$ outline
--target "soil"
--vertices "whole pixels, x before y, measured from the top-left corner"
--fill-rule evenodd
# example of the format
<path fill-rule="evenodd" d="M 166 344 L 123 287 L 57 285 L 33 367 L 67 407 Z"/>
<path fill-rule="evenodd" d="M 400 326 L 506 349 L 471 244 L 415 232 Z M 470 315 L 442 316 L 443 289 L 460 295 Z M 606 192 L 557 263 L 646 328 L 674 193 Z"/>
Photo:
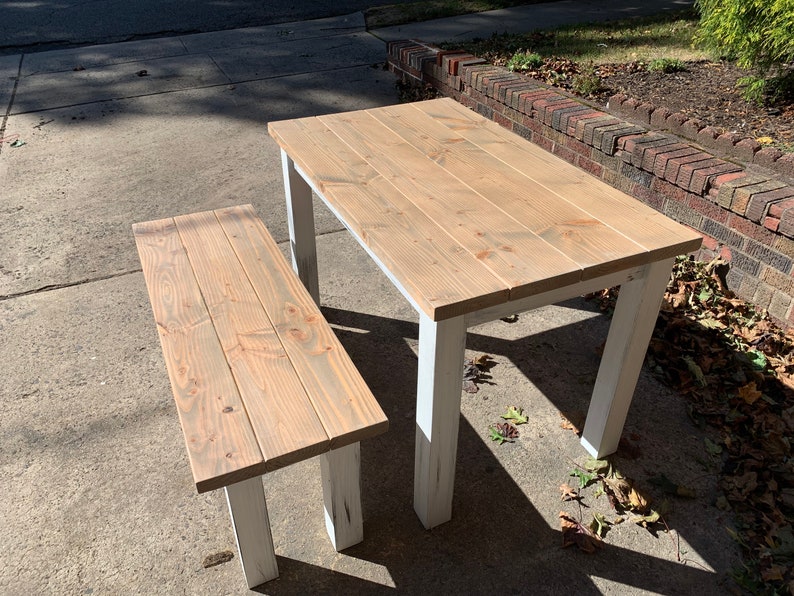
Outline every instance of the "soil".
<path fill-rule="evenodd" d="M 608 98 L 615 93 L 622 93 L 630 97 L 698 119 L 722 132 L 735 132 L 755 139 L 767 137 L 777 146 L 787 152 L 794 151 L 794 102 L 791 97 L 765 106 L 743 99 L 737 82 L 748 73 L 728 62 L 704 62 L 686 62 L 686 70 L 672 73 L 652 72 L 636 65 L 629 64 L 600 66 L 597 71 L 606 90 L 591 97 L 605 104 Z"/>

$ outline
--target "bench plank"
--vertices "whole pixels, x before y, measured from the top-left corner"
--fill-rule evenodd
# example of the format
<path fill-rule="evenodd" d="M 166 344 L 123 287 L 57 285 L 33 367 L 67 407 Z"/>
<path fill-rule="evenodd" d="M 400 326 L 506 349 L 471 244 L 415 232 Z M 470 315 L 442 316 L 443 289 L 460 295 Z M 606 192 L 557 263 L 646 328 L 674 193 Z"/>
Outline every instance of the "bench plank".
<path fill-rule="evenodd" d="M 247 279 L 246 274 L 215 214 L 210 211 L 174 218 L 229 365 L 235 377 L 243 402 L 265 458 L 267 472 L 328 451 L 329 440 L 302 383 L 287 355 L 265 309 Z"/>
<path fill-rule="evenodd" d="M 286 152 L 297 157 L 295 164 L 311 178 L 319 191 L 332 202 L 339 216 L 364 246 L 368 247 L 376 261 L 395 281 L 398 287 L 419 308 L 435 319 L 441 319 L 507 301 L 508 287 L 479 262 L 463 251 L 449 235 L 415 206 L 390 182 L 380 175 L 316 118 L 270 123 L 270 132 Z"/>
<path fill-rule="evenodd" d="M 451 99 L 409 104 L 411 108 L 442 123 L 483 150 L 497 157 L 506 164 L 529 177 L 552 193 L 575 205 L 645 248 L 649 254 L 648 262 L 682 254 L 699 249 L 702 239 L 700 235 L 671 220 L 659 212 L 574 166 L 506 131 L 494 122 L 481 120 L 480 116 Z M 450 118 L 449 112 L 456 115 Z"/>
<path fill-rule="evenodd" d="M 173 392 L 189 457 L 191 468 L 198 492 L 204 492 L 265 472 L 264 459 L 219 342 L 173 220 L 165 219 L 133 225 L 133 230 Z"/>
<path fill-rule="evenodd" d="M 289 266 L 251 206 L 247 205 L 215 211 L 259 299 L 266 309 L 285 351 L 307 391 L 309 397 L 330 440 L 330 448 L 335 449 L 385 432 L 388 422 L 382 410 L 332 330 L 325 321 L 317 305 Z"/>

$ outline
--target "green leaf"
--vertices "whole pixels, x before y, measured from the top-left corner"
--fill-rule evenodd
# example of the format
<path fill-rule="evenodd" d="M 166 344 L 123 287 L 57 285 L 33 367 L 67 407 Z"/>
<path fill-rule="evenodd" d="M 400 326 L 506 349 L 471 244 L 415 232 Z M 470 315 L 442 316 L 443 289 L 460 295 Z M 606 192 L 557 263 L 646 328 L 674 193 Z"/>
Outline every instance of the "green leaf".
<path fill-rule="evenodd" d="M 586 472 L 579 469 L 574 469 L 570 471 L 569 475 L 578 478 L 579 482 L 579 487 L 584 488 L 590 484 L 596 476 L 594 474 L 590 474 Z"/>
<path fill-rule="evenodd" d="M 495 427 L 489 427 L 489 431 L 490 437 L 493 441 L 498 441 L 500 445 L 509 440 L 501 434 Z"/>
<path fill-rule="evenodd" d="M 596 512 L 593 515 L 593 519 L 590 524 L 590 529 L 592 532 L 600 537 L 602 537 L 609 528 L 610 522 L 606 520 L 603 514 Z"/>
<path fill-rule="evenodd" d="M 764 370 L 767 366 L 768 361 L 765 355 L 761 352 L 754 349 L 750 349 L 746 354 L 751 364 L 755 369 L 760 370 Z"/>
<path fill-rule="evenodd" d="M 516 425 L 527 423 L 528 419 L 523 413 L 523 409 L 516 406 L 509 406 L 505 414 L 501 414 L 501 418 L 512 421 Z"/>

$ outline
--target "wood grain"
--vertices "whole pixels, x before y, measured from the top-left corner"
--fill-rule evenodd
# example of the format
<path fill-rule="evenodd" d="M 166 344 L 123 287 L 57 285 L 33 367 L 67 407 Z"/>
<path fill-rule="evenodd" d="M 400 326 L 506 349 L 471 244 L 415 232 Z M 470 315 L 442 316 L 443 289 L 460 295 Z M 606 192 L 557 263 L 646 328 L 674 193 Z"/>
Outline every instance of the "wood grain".
<path fill-rule="evenodd" d="M 329 439 L 268 315 L 247 278 L 246 274 L 214 212 L 204 212 L 174 218 L 176 225 L 224 352 L 265 459 L 267 470 L 279 468 L 323 452 L 329 448 Z"/>
<path fill-rule="evenodd" d="M 319 308 L 285 260 L 260 219 L 255 216 L 253 208 L 250 205 L 218 210 L 216 214 L 257 297 L 266 310 L 274 329 L 330 440 L 330 448 L 335 449 L 384 432 L 389 424 L 386 417 L 358 371 L 320 312 Z M 293 422 L 293 428 L 300 434 L 304 432 L 302 420 L 299 425 Z"/>
<path fill-rule="evenodd" d="M 133 228 L 154 315 L 198 493 L 212 490 L 233 482 L 264 473 L 265 462 L 198 286 L 195 281 L 190 263 L 182 246 L 173 219 L 134 224 Z"/>
<path fill-rule="evenodd" d="M 379 265 L 388 271 L 403 292 L 409 295 L 417 306 L 433 318 L 438 320 L 506 301 L 510 289 L 478 260 L 473 258 L 441 227 L 410 202 L 396 186 L 401 181 L 391 181 L 382 176 L 316 118 L 271 123 L 270 130 L 278 142 L 308 176 L 353 234 L 374 254 Z"/>
<path fill-rule="evenodd" d="M 572 165 L 478 115 L 451 99 L 410 104 L 411 108 L 424 113 L 453 130 L 485 151 L 505 162 L 509 166 L 524 173 L 559 198 L 580 208 L 645 248 L 649 253 L 647 262 L 681 254 L 697 249 L 701 242 L 700 234 L 677 223 L 634 198 L 612 187 Z"/>

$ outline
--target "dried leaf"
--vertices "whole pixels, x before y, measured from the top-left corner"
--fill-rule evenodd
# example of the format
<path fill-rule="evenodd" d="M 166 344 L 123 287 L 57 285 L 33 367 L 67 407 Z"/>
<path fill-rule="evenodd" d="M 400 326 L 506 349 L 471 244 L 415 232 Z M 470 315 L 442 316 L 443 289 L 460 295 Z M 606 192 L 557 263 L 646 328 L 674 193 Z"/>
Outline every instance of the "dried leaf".
<path fill-rule="evenodd" d="M 640 493 L 636 488 L 632 487 L 629 492 L 629 500 L 631 507 L 631 509 L 639 512 L 643 513 L 648 510 L 649 506 L 649 500 Z"/>
<path fill-rule="evenodd" d="M 566 430 L 572 430 L 576 435 L 581 435 L 581 431 L 577 425 L 572 422 L 564 415 L 560 411 L 559 415 L 561 419 L 560 427 Z"/>
<path fill-rule="evenodd" d="M 561 494 L 561 501 L 569 501 L 576 500 L 580 497 L 577 491 L 578 490 L 566 483 L 562 483 L 559 487 Z"/>
<path fill-rule="evenodd" d="M 234 553 L 230 550 L 226 550 L 208 555 L 203 559 L 202 566 L 205 568 L 216 566 L 230 561 L 234 558 Z"/>
<path fill-rule="evenodd" d="M 738 391 L 739 397 L 741 397 L 747 404 L 752 405 L 762 396 L 761 392 L 757 390 L 755 381 L 753 381 L 739 388 Z"/>
<path fill-rule="evenodd" d="M 595 552 L 597 548 L 601 548 L 603 545 L 601 538 L 586 527 L 571 517 L 565 512 L 561 511 L 559 514 L 563 540 L 563 548 L 570 546 L 575 545 L 582 551 L 586 553 L 591 554 Z"/>
<path fill-rule="evenodd" d="M 655 510 L 651 510 L 647 515 L 634 516 L 631 521 L 646 528 L 651 525 L 657 523 L 661 519 L 661 515 Z"/>

